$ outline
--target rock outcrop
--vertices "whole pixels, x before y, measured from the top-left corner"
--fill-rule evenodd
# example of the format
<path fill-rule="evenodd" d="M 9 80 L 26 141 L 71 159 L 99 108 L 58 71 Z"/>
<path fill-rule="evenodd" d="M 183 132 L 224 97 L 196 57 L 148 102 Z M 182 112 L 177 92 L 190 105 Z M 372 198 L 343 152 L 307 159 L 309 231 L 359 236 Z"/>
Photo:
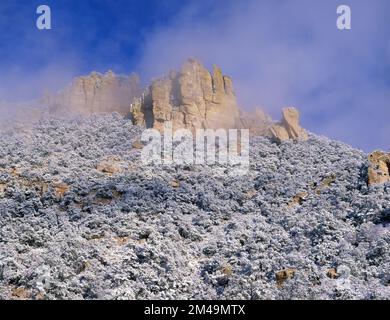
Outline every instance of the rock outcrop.
<path fill-rule="evenodd" d="M 382 151 L 375 151 L 369 155 L 368 159 L 370 164 L 368 170 L 368 185 L 387 183 L 386 182 L 390 181 L 390 153 L 386 153 Z"/>
<path fill-rule="evenodd" d="M 331 279 L 336 279 L 340 277 L 341 276 L 337 273 L 337 269 L 335 268 L 331 268 L 326 271 L 326 276 Z"/>
<path fill-rule="evenodd" d="M 299 114 L 298 110 L 292 107 L 287 108 L 282 108 L 282 119 L 280 123 L 273 124 L 270 128 L 270 134 L 273 140 L 280 142 L 291 139 L 296 141 L 299 140 L 307 140 L 308 136 L 307 132 L 302 128 L 300 127 L 299 122 Z"/>
<path fill-rule="evenodd" d="M 292 268 L 286 268 L 288 269 L 281 270 L 275 273 L 277 285 L 280 289 L 282 287 L 287 280 L 294 278 L 295 274 L 296 274 L 297 270 Z"/>
<path fill-rule="evenodd" d="M 140 95 L 139 81 L 138 76 L 134 74 L 130 76 L 121 76 L 115 75 L 111 70 L 104 74 L 94 72 L 87 76 L 76 78 L 68 88 L 56 95 L 48 95 L 44 98 L 44 102 L 49 108 L 52 113 L 79 113 L 85 115 L 89 115 L 95 113 L 117 112 L 125 116 L 129 113 L 129 105 L 134 98 Z"/>
<path fill-rule="evenodd" d="M 283 117 L 281 123 L 273 123 L 272 119 L 263 111 L 259 107 L 250 113 L 239 108 L 231 78 L 223 74 L 220 68 L 214 65 L 211 73 L 196 59 L 189 59 L 179 71 L 171 71 L 167 76 L 154 80 L 141 95 L 138 76 L 118 76 L 110 71 L 104 74 L 94 72 L 87 76 L 76 78 L 68 88 L 56 95 L 48 95 L 43 99 L 52 113 L 76 113 L 87 115 L 98 113 L 106 113 L 117 112 L 125 116 L 130 115 L 134 124 L 148 128 L 153 128 L 163 131 L 165 122 L 171 122 L 173 131 L 184 128 L 194 131 L 198 129 L 249 129 L 252 136 L 269 136 L 279 142 L 290 139 L 297 140 L 304 140 L 308 138 L 306 131 L 299 126 L 299 112 L 293 108 L 285 108 L 282 113 Z"/>
<path fill-rule="evenodd" d="M 189 59 L 179 72 L 171 72 L 167 77 L 153 81 L 141 98 L 135 100 L 131 107 L 131 114 L 134 122 L 139 125 L 145 126 L 149 128 L 163 129 L 165 121 L 171 121 L 174 129 L 185 128 L 193 130 L 200 128 L 209 128 L 213 129 L 224 128 L 228 129 L 237 128 L 240 120 L 240 111 L 238 107 L 232 81 L 229 77 L 223 75 L 219 67 L 214 66 L 212 74 L 199 62 L 193 59 Z"/>

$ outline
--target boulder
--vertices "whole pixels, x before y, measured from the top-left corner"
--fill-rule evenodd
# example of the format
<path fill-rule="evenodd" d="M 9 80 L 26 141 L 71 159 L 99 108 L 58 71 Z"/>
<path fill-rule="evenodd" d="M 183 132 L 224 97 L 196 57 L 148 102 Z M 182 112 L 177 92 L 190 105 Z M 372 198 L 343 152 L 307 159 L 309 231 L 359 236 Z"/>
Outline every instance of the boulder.
<path fill-rule="evenodd" d="M 63 182 L 58 181 L 54 183 L 54 192 L 57 199 L 59 199 L 63 198 L 65 193 L 69 191 L 70 189 L 69 185 Z"/>
<path fill-rule="evenodd" d="M 279 271 L 275 273 L 276 279 L 276 280 L 278 287 L 282 287 L 284 283 L 288 280 L 293 278 L 298 270 L 292 268 L 288 268 Z"/>
<path fill-rule="evenodd" d="M 283 141 L 289 140 L 290 138 L 290 137 L 285 127 L 279 124 L 275 124 L 270 127 L 270 134 L 273 140 L 279 143 L 280 143 Z"/>
<path fill-rule="evenodd" d="M 300 127 L 299 122 L 299 114 L 298 110 L 292 107 L 282 108 L 282 118 L 281 122 L 272 125 L 269 130 L 272 139 L 279 143 L 286 140 L 292 140 L 296 141 L 301 140 L 307 140 L 308 136 L 307 132 L 302 128 Z"/>
<path fill-rule="evenodd" d="M 177 180 L 173 180 L 170 182 L 170 186 L 173 188 L 179 188 L 180 186 L 180 182 Z"/>
<path fill-rule="evenodd" d="M 288 206 L 288 207 L 292 207 L 298 205 L 302 205 L 303 202 L 306 201 L 306 200 L 309 195 L 307 192 L 301 192 L 297 194 L 296 194 L 289 203 Z"/>
<path fill-rule="evenodd" d="M 22 300 L 26 300 L 30 299 L 31 295 L 31 292 L 27 289 L 23 287 L 18 287 L 16 288 L 12 288 L 11 293 L 11 295 L 13 299 Z"/>
<path fill-rule="evenodd" d="M 369 163 L 368 172 L 368 185 L 381 184 L 390 181 L 390 153 L 386 153 L 382 151 L 375 151 L 368 156 Z"/>
<path fill-rule="evenodd" d="M 144 147 L 144 145 L 141 141 L 137 140 L 138 141 L 134 141 L 132 144 L 132 148 L 137 149 L 143 149 Z"/>
<path fill-rule="evenodd" d="M 337 273 L 337 269 L 335 268 L 331 268 L 326 271 L 326 276 L 331 279 L 335 279 L 339 278 L 340 275 Z"/>

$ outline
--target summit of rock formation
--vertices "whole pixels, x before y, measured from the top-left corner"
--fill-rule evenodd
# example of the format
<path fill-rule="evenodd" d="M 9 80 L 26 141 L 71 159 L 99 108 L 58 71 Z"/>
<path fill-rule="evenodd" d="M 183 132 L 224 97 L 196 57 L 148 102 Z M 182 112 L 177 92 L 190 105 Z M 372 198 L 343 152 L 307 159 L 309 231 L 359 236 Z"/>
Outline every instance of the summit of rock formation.
<path fill-rule="evenodd" d="M 299 113 L 297 109 L 293 107 L 282 108 L 282 119 L 280 123 L 273 124 L 270 129 L 271 136 L 275 141 L 280 142 L 291 139 L 294 140 L 307 140 L 308 136 L 307 132 L 300 126 L 299 121 Z"/>
<path fill-rule="evenodd" d="M 152 83 L 146 90 L 140 99 L 136 99 L 132 105 L 131 110 L 132 117 L 135 123 L 142 126 L 150 127 L 162 130 L 165 121 L 171 121 L 174 130 L 180 128 L 196 129 L 201 128 L 210 128 L 214 129 L 221 128 L 236 128 L 240 117 L 240 111 L 238 105 L 231 78 L 223 74 L 220 68 L 214 65 L 211 73 L 198 61 L 194 59 L 189 59 L 183 66 L 179 72 L 172 72 L 167 76 L 163 78 L 155 80 Z"/>
<path fill-rule="evenodd" d="M 126 115 L 129 113 L 129 106 L 132 100 L 140 94 L 139 79 L 137 75 L 133 74 L 129 76 L 122 76 L 114 74 L 111 70 L 104 74 L 93 72 L 89 75 L 76 78 L 68 88 L 55 95 L 49 95 L 44 98 L 44 102 L 48 105 L 51 112 L 56 113 L 78 113 L 88 115 L 95 113 L 101 113 L 118 112 L 119 114 Z"/>

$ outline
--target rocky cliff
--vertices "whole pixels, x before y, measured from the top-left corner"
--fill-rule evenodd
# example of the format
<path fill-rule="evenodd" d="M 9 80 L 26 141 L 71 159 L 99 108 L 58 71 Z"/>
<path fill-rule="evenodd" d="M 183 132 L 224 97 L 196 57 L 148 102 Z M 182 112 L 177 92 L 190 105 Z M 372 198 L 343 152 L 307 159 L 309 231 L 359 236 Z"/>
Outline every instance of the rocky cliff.
<path fill-rule="evenodd" d="M 270 116 L 258 108 L 251 112 L 244 111 L 238 105 L 231 78 L 223 74 L 220 68 L 214 65 L 212 74 L 197 60 L 189 59 L 179 72 L 171 72 L 168 76 L 153 81 L 140 98 L 136 99 L 131 106 L 131 114 L 134 123 L 149 128 L 155 128 L 162 131 L 166 121 L 171 121 L 173 129 L 186 128 L 192 130 L 202 128 L 249 129 L 252 135 L 269 136 L 273 137 L 278 141 L 283 141 L 288 139 L 299 140 L 306 140 L 308 136 L 305 130 L 299 126 L 299 112 L 294 108 L 283 109 L 281 124 L 274 124 Z"/>
<path fill-rule="evenodd" d="M 132 100 L 140 94 L 139 79 L 137 75 L 133 74 L 129 76 L 121 76 L 115 75 L 111 70 L 104 74 L 94 72 L 87 76 L 80 77 L 76 78 L 70 86 L 63 91 L 55 95 L 49 95 L 44 98 L 44 102 L 49 106 L 51 112 L 56 113 L 78 113 L 86 115 L 97 113 L 117 112 L 126 116 L 129 112 L 129 106 Z"/>
<path fill-rule="evenodd" d="M 140 99 L 136 99 L 132 105 L 131 113 L 135 123 L 142 126 L 151 127 L 158 129 L 162 129 L 165 121 L 171 121 L 174 129 L 181 128 L 195 129 L 200 128 L 236 128 L 240 117 L 240 113 L 233 87 L 232 80 L 228 77 L 223 75 L 220 68 L 216 66 L 213 67 L 213 72 L 211 73 L 198 61 L 190 59 L 183 66 L 179 72 L 172 72 L 166 77 L 154 81 L 146 90 Z"/>
<path fill-rule="evenodd" d="M 87 76 L 76 78 L 68 88 L 56 95 L 49 95 L 43 99 L 52 113 L 77 113 L 88 115 L 95 113 L 106 113 L 117 112 L 125 116 L 130 114 L 133 123 L 143 127 L 154 128 L 163 131 L 165 121 L 170 121 L 174 130 L 184 128 L 192 130 L 203 128 L 217 129 L 221 128 L 230 129 L 249 129 L 252 136 L 269 136 L 278 141 L 283 141 L 287 139 L 300 140 L 307 140 L 307 133 L 299 125 L 299 112 L 293 108 L 284 109 L 282 121 L 277 124 L 273 123 L 272 118 L 259 108 L 251 112 L 245 111 L 239 107 L 231 78 L 223 74 L 220 68 L 214 64 L 212 72 L 208 71 L 199 61 L 189 58 L 179 71 L 172 71 L 166 76 L 154 80 L 141 95 L 138 76 L 134 74 L 130 76 L 119 76 L 110 71 L 104 74 L 94 72 Z"/>

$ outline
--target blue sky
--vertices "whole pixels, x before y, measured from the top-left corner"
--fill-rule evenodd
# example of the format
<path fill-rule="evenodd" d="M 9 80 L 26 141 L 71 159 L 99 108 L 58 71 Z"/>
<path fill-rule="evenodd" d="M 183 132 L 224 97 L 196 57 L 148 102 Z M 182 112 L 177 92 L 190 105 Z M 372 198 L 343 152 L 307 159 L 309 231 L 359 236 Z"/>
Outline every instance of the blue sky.
<path fill-rule="evenodd" d="M 141 46 L 149 33 L 170 21 L 182 7 L 182 1 L 172 0 L 167 1 L 155 0 L 147 1 L 125 0 L 85 0 L 81 1 L 67 0 L 1 0 L 0 9 L 0 72 L 14 79 L 25 76 L 29 74 L 38 80 L 31 90 L 27 88 L 18 90 L 22 96 L 34 96 L 36 88 L 39 89 L 38 81 L 50 87 L 56 87 L 55 83 L 46 79 L 58 72 L 60 83 L 68 81 L 73 75 L 87 73 L 93 70 L 99 70 L 103 71 L 109 68 L 117 72 L 130 72 L 136 68 L 136 60 L 141 53 Z M 52 31 L 39 31 L 35 25 L 37 17 L 36 8 L 42 4 L 50 5 L 52 13 Z M 2 95 L 15 98 L 13 90 L 1 90 Z"/>
<path fill-rule="evenodd" d="M 62 88 L 75 76 L 95 70 L 103 72 L 109 69 L 119 73 L 138 72 L 144 82 L 177 67 L 188 57 L 197 57 L 209 67 L 214 63 L 219 64 L 225 73 L 233 77 L 239 101 L 244 108 L 249 110 L 257 106 L 263 107 L 277 120 L 282 106 L 293 105 L 301 110 L 303 125 L 310 131 L 343 141 L 367 151 L 378 148 L 390 149 L 390 24 L 390 0 L 278 0 L 191 0 L 142 0 L 85 0 L 81 1 L 65 0 L 0 0 L 0 100 L 24 100 L 39 97 L 44 89 L 56 90 Z M 41 32 L 35 28 L 36 9 L 41 3 L 51 6 L 53 30 Z M 341 4 L 351 5 L 352 13 L 352 31 L 341 31 L 336 28 L 336 7 Z"/>

